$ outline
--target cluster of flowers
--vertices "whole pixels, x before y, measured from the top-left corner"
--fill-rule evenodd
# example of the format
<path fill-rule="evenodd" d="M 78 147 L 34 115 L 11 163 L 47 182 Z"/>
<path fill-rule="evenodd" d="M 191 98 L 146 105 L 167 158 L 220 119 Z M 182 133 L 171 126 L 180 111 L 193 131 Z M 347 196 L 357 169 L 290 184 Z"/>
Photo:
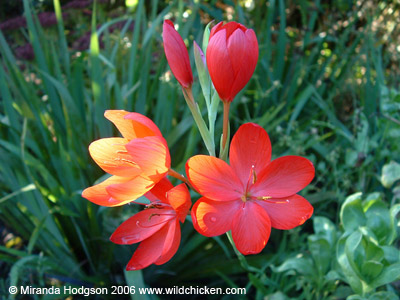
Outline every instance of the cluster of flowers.
<path fill-rule="evenodd" d="M 178 249 L 181 235 L 179 222 L 184 222 L 192 204 L 187 184 L 203 196 L 193 205 L 190 213 L 194 227 L 200 233 L 210 238 L 230 231 L 236 248 L 244 255 L 260 253 L 270 237 L 271 227 L 286 230 L 303 224 L 313 213 L 313 208 L 309 202 L 297 193 L 309 184 L 314 176 L 314 166 L 308 159 L 297 156 L 284 156 L 271 161 L 271 143 L 267 132 L 257 124 L 251 123 L 243 124 L 234 135 L 229 147 L 229 165 L 227 156 L 199 155 L 190 158 L 186 164 L 186 177 L 171 169 L 171 158 L 167 143 L 157 126 L 145 116 L 120 110 L 109 110 L 104 114 L 118 129 L 123 136 L 97 140 L 90 145 L 89 150 L 92 157 L 101 168 L 112 176 L 100 183 L 84 190 L 82 196 L 98 205 L 107 206 L 118 206 L 131 202 L 144 195 L 151 201 L 144 209 L 121 224 L 111 236 L 111 241 L 118 244 L 131 244 L 141 242 L 127 265 L 127 270 L 138 270 L 153 264 L 160 265 L 171 259 Z M 212 28 L 206 41 L 205 57 L 199 45 L 195 44 L 195 51 L 201 59 L 198 68 L 199 78 L 205 74 L 210 77 L 216 92 L 224 105 L 224 128 L 220 152 L 227 153 L 229 143 L 227 134 L 229 105 L 239 91 L 247 84 L 255 69 L 258 58 L 258 44 L 254 31 L 236 22 L 230 22 L 225 25 L 221 22 Z M 163 28 L 163 39 L 165 52 L 170 68 L 182 87 L 185 98 L 205 139 L 207 133 L 202 132 L 202 126 L 192 109 L 196 105 L 191 92 L 193 77 L 188 53 L 184 42 L 171 21 L 165 20 Z M 166 175 L 175 177 L 185 182 L 174 187 Z M 213 150 L 208 148 L 211 155 Z"/>

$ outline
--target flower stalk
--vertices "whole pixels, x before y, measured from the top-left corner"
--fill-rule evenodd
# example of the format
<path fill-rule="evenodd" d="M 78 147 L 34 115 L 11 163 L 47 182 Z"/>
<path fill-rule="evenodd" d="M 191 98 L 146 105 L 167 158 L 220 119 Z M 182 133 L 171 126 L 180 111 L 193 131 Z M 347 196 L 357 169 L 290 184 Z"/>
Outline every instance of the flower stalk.
<path fill-rule="evenodd" d="M 223 127 L 222 146 L 221 153 L 225 155 L 223 156 L 227 156 L 227 151 L 225 151 L 225 149 L 227 146 L 228 135 L 229 127 L 229 111 L 231 102 L 223 101 Z M 220 157 L 224 160 L 226 160 L 226 157 Z"/>
<path fill-rule="evenodd" d="M 235 245 L 235 244 L 232 237 L 231 231 L 228 231 L 226 234 L 231 245 L 243 269 L 244 269 L 248 272 L 252 272 L 257 273 L 262 275 L 263 273 L 262 271 L 257 268 L 250 266 L 247 261 L 244 255 L 240 253 Z"/>
<path fill-rule="evenodd" d="M 168 171 L 168 175 L 182 181 L 187 184 L 187 185 L 193 189 L 193 188 L 188 179 L 179 173 L 174 170 L 170 168 Z"/>
<path fill-rule="evenodd" d="M 192 92 L 192 90 L 188 88 L 183 88 L 183 94 L 187 104 L 191 112 L 203 140 L 208 151 L 211 156 L 215 156 L 215 150 L 214 139 L 212 138 L 208 129 L 201 114 L 197 104 L 194 99 Z"/>

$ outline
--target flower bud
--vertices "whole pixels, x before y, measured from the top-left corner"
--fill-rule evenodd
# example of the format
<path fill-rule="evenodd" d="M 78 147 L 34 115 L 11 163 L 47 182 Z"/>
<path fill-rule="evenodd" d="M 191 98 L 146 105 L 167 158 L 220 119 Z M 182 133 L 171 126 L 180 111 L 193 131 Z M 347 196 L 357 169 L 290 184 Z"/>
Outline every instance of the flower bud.
<path fill-rule="evenodd" d="M 256 36 L 252 29 L 248 29 L 241 24 L 234 22 L 230 22 L 225 25 L 221 22 L 212 28 L 206 53 L 207 67 L 214 86 L 221 99 L 226 102 L 231 102 L 240 90 L 242 90 L 250 79 L 255 69 L 258 58 L 258 44 Z"/>
<path fill-rule="evenodd" d="M 186 47 L 182 38 L 179 34 L 175 29 L 173 23 L 169 20 L 165 20 L 163 26 L 163 32 L 162 36 L 163 38 L 164 48 L 167 60 L 172 72 L 180 84 L 183 88 L 187 88 L 191 86 L 193 82 L 193 78 L 188 52 Z"/>

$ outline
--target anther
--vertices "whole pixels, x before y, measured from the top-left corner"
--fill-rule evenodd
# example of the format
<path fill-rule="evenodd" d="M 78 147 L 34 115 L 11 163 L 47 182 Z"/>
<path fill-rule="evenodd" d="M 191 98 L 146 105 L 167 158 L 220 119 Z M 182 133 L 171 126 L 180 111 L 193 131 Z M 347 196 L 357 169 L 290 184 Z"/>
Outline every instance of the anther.
<path fill-rule="evenodd" d="M 255 184 L 257 180 L 257 176 L 253 165 L 252 172 L 253 170 L 253 178 L 252 183 Z"/>
<path fill-rule="evenodd" d="M 117 150 L 116 153 L 119 154 L 126 154 L 129 152 L 125 150 Z"/>
<path fill-rule="evenodd" d="M 136 166 L 138 165 L 134 162 L 130 160 L 122 158 L 115 158 L 114 160 L 118 161 L 122 161 Z"/>
<path fill-rule="evenodd" d="M 285 204 L 289 203 L 289 200 L 287 199 L 282 201 L 278 200 L 268 200 L 272 198 L 273 197 L 268 196 L 263 196 L 261 197 L 257 197 L 257 200 L 262 200 L 269 203 L 276 204 Z"/>

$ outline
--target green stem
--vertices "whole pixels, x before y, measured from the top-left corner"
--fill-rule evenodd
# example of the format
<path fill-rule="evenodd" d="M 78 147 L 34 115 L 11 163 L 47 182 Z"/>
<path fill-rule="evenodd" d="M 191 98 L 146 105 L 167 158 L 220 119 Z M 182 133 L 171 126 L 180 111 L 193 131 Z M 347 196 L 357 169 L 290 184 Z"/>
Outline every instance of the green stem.
<path fill-rule="evenodd" d="M 182 91 L 183 90 L 184 97 L 199 130 L 202 138 L 208 151 L 211 156 L 215 156 L 215 146 L 207 127 L 203 119 L 196 102 L 194 100 L 192 92 L 191 87 L 187 88 L 183 88 Z"/>
<path fill-rule="evenodd" d="M 262 275 L 263 273 L 262 271 L 257 268 L 250 266 L 247 261 L 244 255 L 240 253 L 235 244 L 234 243 L 231 232 L 229 230 L 226 234 L 231 245 L 234 250 L 235 253 L 238 258 L 241 265 L 247 272 L 252 272 L 257 273 Z"/>
<path fill-rule="evenodd" d="M 213 145 L 214 144 L 215 124 L 218 108 L 219 102 L 221 101 L 217 92 L 215 91 L 212 98 L 211 103 L 208 109 L 209 129 L 210 135 L 213 141 Z"/>
<path fill-rule="evenodd" d="M 224 100 L 223 105 L 224 105 L 223 112 L 223 131 L 222 138 L 220 146 L 220 157 L 222 160 L 227 161 L 229 144 L 229 116 L 230 102 L 225 102 Z"/>

